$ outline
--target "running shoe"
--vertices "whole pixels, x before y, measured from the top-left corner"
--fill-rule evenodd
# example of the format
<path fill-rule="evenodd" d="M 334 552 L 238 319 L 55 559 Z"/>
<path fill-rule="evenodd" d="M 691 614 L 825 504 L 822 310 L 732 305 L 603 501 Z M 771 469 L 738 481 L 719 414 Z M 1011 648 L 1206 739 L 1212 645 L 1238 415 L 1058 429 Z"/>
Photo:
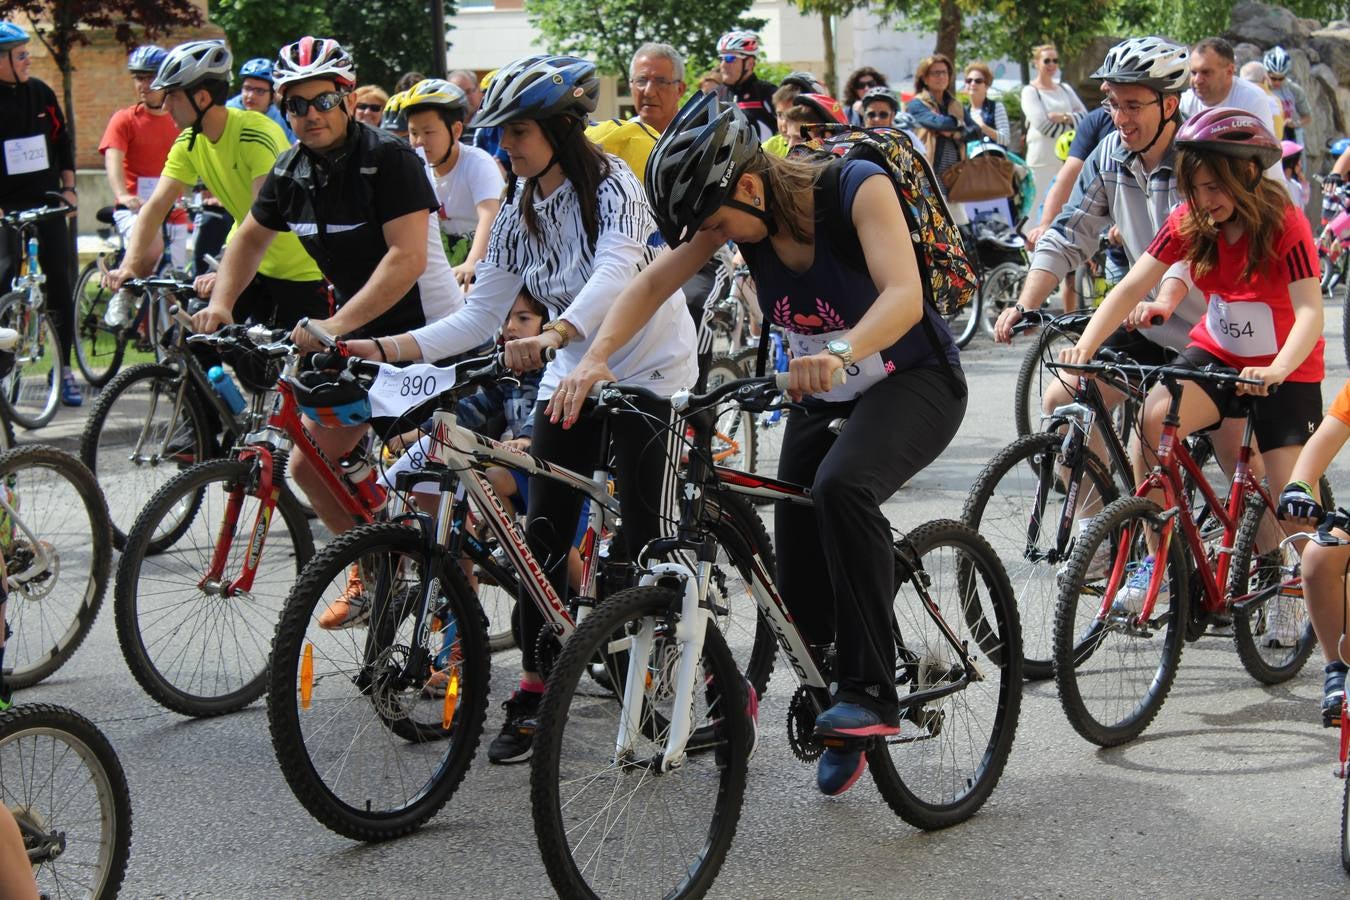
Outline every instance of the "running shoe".
<path fill-rule="evenodd" d="M 488 760 L 495 764 L 513 764 L 527 761 L 532 753 L 532 746 L 542 692 L 518 690 L 502 704 L 506 714 L 501 731 L 488 747 Z"/>
<path fill-rule="evenodd" d="M 900 733 L 898 724 L 889 724 L 877 713 L 861 705 L 847 702 L 838 702 L 817 717 L 815 724 L 815 733 L 817 737 L 857 737 L 890 736 Z"/>
<path fill-rule="evenodd" d="M 866 769 L 866 757 L 862 750 L 850 750 L 827 748 L 818 761 L 817 776 L 817 788 L 826 796 L 839 796 L 851 788 L 858 780 Z"/>
<path fill-rule="evenodd" d="M 369 617 L 369 605 L 364 594 L 364 585 L 358 567 L 353 566 L 349 571 L 347 584 L 342 594 L 329 605 L 319 618 L 319 626 L 326 630 L 340 630 L 365 624 Z"/>
<path fill-rule="evenodd" d="M 1154 559 L 1151 555 L 1140 562 L 1126 564 L 1127 581 L 1118 591 L 1112 606 L 1112 611 L 1119 615 L 1127 614 L 1137 615 L 1142 611 L 1154 568 Z M 1167 605 L 1170 589 L 1169 580 L 1164 578 L 1159 588 L 1155 609 Z"/>
<path fill-rule="evenodd" d="M 1325 669 L 1324 694 L 1322 702 L 1322 718 L 1325 727 L 1336 727 L 1340 721 L 1345 700 L 1345 687 L 1347 672 L 1347 665 L 1338 661 L 1326 664 Z"/>
<path fill-rule="evenodd" d="M 81 407 L 83 402 L 83 394 L 75 379 L 73 372 L 67 369 L 63 371 L 61 378 L 60 400 L 63 406 L 70 407 Z"/>

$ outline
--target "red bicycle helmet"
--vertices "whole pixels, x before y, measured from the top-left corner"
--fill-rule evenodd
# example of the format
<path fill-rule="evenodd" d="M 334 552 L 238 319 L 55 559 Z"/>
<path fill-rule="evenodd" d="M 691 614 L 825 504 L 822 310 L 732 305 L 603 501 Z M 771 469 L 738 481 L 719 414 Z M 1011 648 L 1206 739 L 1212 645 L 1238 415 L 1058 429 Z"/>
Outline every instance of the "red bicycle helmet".
<path fill-rule="evenodd" d="M 1180 149 L 1193 149 L 1217 153 L 1235 158 L 1256 160 L 1263 170 L 1272 166 L 1282 159 L 1282 148 L 1280 142 L 1258 118 L 1249 112 L 1237 108 L 1218 107 L 1202 111 L 1185 122 L 1177 133 L 1176 146 Z"/>
<path fill-rule="evenodd" d="M 824 93 L 799 93 L 793 99 L 793 104 L 803 106 L 811 110 L 818 115 L 826 122 L 834 122 L 845 125 L 849 124 L 842 106 L 838 100 Z"/>

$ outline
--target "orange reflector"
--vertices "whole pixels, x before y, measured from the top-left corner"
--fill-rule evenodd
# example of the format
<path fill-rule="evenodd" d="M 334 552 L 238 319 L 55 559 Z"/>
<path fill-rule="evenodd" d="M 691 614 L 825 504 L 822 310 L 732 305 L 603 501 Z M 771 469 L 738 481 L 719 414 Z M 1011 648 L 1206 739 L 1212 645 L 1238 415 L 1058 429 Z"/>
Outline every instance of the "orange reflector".
<path fill-rule="evenodd" d="M 645 675 L 644 691 L 650 691 L 652 686 L 653 679 L 650 670 Z"/>
<path fill-rule="evenodd" d="M 299 690 L 302 709 L 309 709 L 312 697 L 313 675 L 313 650 L 312 643 L 307 642 L 303 652 L 300 669 L 300 679 Z"/>
<path fill-rule="evenodd" d="M 452 669 L 443 702 L 443 709 L 442 728 L 448 730 L 451 726 L 456 708 L 459 694 L 460 683 L 457 669 Z"/>

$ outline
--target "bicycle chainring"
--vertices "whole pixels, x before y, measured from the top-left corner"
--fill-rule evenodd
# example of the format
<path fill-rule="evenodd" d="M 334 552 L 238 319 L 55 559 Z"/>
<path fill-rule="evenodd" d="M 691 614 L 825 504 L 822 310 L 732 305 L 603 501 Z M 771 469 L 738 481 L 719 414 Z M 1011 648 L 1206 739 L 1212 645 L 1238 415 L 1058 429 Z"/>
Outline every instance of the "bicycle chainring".
<path fill-rule="evenodd" d="M 538 633 L 535 642 L 535 669 L 542 679 L 547 680 L 555 663 L 561 651 L 561 646 L 549 625 L 545 624 Z"/>
<path fill-rule="evenodd" d="M 812 763 L 819 759 L 826 747 L 813 737 L 817 712 L 806 687 L 801 685 L 794 694 L 789 704 L 787 720 L 787 731 L 789 746 L 794 756 L 803 763 Z"/>

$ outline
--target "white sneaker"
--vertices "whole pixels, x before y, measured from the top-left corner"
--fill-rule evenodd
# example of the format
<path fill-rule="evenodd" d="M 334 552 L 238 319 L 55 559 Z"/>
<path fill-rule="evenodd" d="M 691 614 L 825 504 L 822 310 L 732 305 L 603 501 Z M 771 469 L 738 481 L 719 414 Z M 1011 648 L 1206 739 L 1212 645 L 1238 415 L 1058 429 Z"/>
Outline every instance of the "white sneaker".
<path fill-rule="evenodd" d="M 1125 585 L 1119 589 L 1113 602 L 1112 611 L 1118 614 L 1138 615 L 1142 611 L 1154 568 L 1154 557 L 1148 557 L 1140 562 L 1126 564 L 1127 579 Z M 1165 577 L 1159 587 L 1155 609 L 1166 603 L 1171 588 Z"/>
<path fill-rule="evenodd" d="M 109 327 L 116 328 L 126 327 L 134 320 L 136 297 L 124 289 L 116 292 L 109 301 L 105 314 L 105 322 Z"/>
<path fill-rule="evenodd" d="M 1300 596 L 1287 595 L 1283 591 L 1269 600 L 1265 608 L 1266 624 L 1266 633 L 1262 641 L 1263 646 L 1271 648 L 1294 648 L 1303 635 L 1303 622 L 1305 617 L 1302 611 L 1303 601 L 1300 590 Z"/>

